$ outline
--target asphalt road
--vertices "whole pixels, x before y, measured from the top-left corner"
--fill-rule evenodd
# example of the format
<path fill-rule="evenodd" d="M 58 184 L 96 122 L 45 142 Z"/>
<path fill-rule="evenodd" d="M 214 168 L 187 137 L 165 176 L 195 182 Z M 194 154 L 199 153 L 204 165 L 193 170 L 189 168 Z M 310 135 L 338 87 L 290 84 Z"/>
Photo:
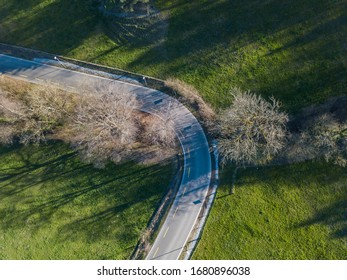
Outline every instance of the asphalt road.
<path fill-rule="evenodd" d="M 178 259 L 185 245 L 197 219 L 199 213 L 208 191 L 211 178 L 211 161 L 208 144 L 204 132 L 202 128 L 194 116 L 183 105 L 173 98 L 159 91 L 140 86 L 73 71 L 26 60 L 16 58 L 0 54 L 0 73 L 19 79 L 25 80 L 37 83 L 49 82 L 72 91 L 77 91 L 80 86 L 97 86 L 112 83 L 121 91 L 128 91 L 135 94 L 141 105 L 139 109 L 158 116 L 165 119 L 164 114 L 169 114 L 174 123 L 174 128 L 181 145 L 184 155 L 184 168 L 182 181 L 177 195 L 165 221 L 147 257 L 149 259 L 173 260 Z"/>

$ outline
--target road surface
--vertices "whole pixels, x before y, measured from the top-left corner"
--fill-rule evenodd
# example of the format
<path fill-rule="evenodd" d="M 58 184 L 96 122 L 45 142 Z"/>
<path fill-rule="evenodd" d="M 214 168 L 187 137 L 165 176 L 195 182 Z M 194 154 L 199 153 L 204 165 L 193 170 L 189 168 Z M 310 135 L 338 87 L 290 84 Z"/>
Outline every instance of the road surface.
<path fill-rule="evenodd" d="M 173 98 L 159 91 L 140 86 L 61 68 L 0 54 L 0 74 L 4 74 L 15 78 L 37 83 L 49 82 L 72 91 L 77 91 L 80 86 L 97 86 L 112 83 L 121 91 L 128 91 L 135 94 L 141 105 L 139 109 L 158 116 L 165 119 L 164 114 L 169 114 L 174 123 L 174 129 L 179 140 L 184 154 L 184 167 L 182 181 L 175 199 L 152 247 L 146 259 L 165 260 L 174 260 L 178 259 L 187 241 L 197 219 L 204 200 L 207 194 L 211 178 L 211 161 L 208 144 L 204 132 L 202 128 L 194 116 L 183 105 Z"/>

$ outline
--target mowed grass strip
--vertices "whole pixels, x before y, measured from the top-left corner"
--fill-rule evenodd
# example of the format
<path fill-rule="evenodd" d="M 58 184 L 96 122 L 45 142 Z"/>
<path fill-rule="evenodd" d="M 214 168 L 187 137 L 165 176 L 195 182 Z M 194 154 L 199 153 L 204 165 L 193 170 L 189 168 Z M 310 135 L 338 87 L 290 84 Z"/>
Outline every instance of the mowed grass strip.
<path fill-rule="evenodd" d="M 145 25 L 138 22 L 107 24 L 91 5 L 92 1 L 46 0 L 25 0 L 20 2 L 12 0 L 0 0 L 0 41 L 39 49 L 72 57 L 126 69 L 162 78 L 175 77 L 194 85 L 201 93 L 206 100 L 216 107 L 223 107 L 231 102 L 230 97 L 226 94 L 231 86 L 258 93 L 266 97 L 273 96 L 282 101 L 286 109 L 293 112 L 312 104 L 322 102 L 329 97 L 344 94 L 347 82 L 346 31 L 347 16 L 346 18 L 347 2 L 339 0 L 295 0 L 291 1 L 227 0 L 212 1 L 206 0 L 185 1 L 181 0 L 166 1 L 160 0 L 155 2 L 164 15 L 161 21 Z"/>
<path fill-rule="evenodd" d="M 10 148 L 0 146 L 0 259 L 128 259 L 135 247 L 141 235 L 170 181 L 172 169 L 170 164 L 164 165 L 141 166 L 130 163 L 120 165 L 108 164 L 105 169 L 95 169 L 91 165 L 82 163 L 74 152 L 62 143 L 52 143 L 47 145 L 22 147 L 18 146 Z"/>
<path fill-rule="evenodd" d="M 347 222 L 346 218 L 347 208 L 347 169 L 321 163 L 306 162 L 289 166 L 240 170 L 237 177 L 236 190 L 235 195 L 229 195 L 230 181 L 232 169 L 226 169 L 221 177 L 221 184 L 203 234 L 193 258 L 196 259 L 347 259 Z"/>

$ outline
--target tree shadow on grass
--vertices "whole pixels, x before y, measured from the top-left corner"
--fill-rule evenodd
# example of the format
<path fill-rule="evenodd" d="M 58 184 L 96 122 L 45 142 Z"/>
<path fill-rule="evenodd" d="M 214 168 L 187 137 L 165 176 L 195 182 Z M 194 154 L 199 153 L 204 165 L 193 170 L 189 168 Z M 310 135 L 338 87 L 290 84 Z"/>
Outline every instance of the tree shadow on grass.
<path fill-rule="evenodd" d="M 106 31 L 110 38 L 120 46 L 125 45 L 131 48 L 139 48 L 153 45 L 161 41 L 166 39 L 166 36 L 168 24 L 166 21 L 165 17 L 155 16 L 148 16 L 150 17 L 139 18 L 141 19 L 115 18 L 111 18 L 105 21 L 107 26 Z"/>
<path fill-rule="evenodd" d="M 168 27 L 168 18 L 162 13 L 157 13 L 148 17 L 136 18 L 129 18 L 125 17 L 123 18 L 112 16 L 104 18 L 103 23 L 103 31 L 107 37 L 117 44 L 108 49 L 101 52 L 94 56 L 88 59 L 92 61 L 103 60 L 104 57 L 112 56 L 113 52 L 123 48 L 133 51 L 137 51 L 143 49 L 151 49 L 155 54 L 156 60 L 161 60 L 165 61 L 167 57 L 166 48 L 164 44 L 167 37 Z"/>
<path fill-rule="evenodd" d="M 0 193 L 3 197 L 17 194 L 24 191 L 29 188 L 38 184 L 54 179 L 58 177 L 63 176 L 84 168 L 88 165 L 82 165 L 74 170 L 61 171 L 65 166 L 66 162 L 76 156 L 76 152 L 70 152 L 53 159 L 40 163 L 31 162 L 27 154 L 19 152 L 17 154 L 24 165 L 18 167 L 14 167 L 10 168 L 0 169 Z M 40 177 L 39 175 L 44 173 L 50 175 Z M 16 186 L 13 188 L 10 186 Z"/>
<path fill-rule="evenodd" d="M 333 238 L 347 238 L 347 198 L 336 202 L 335 203 L 320 210 L 311 218 L 304 221 L 296 225 L 296 228 L 303 227 L 307 227 L 316 224 L 322 224 L 327 226 L 331 228 L 333 232 L 331 236 Z"/>
<path fill-rule="evenodd" d="M 71 222 L 66 224 L 59 229 L 59 234 L 57 237 L 60 242 L 65 242 L 71 240 L 81 240 L 89 242 L 94 242 L 101 239 L 106 240 L 114 240 L 114 242 L 128 244 L 135 241 L 136 242 L 142 229 L 137 228 L 137 222 L 135 217 L 127 217 L 128 209 L 132 207 L 136 208 L 136 204 L 149 200 L 150 196 L 147 197 L 140 198 L 130 201 L 125 201 L 124 203 L 118 202 L 113 206 L 101 209 L 91 215 L 86 215 L 85 217 L 77 219 Z M 139 213 L 137 214 L 141 215 L 144 213 Z M 144 227 L 147 224 L 143 224 Z"/>
<path fill-rule="evenodd" d="M 38 5 L 43 0 L 27 0 L 25 1 L 21 1 L 20 6 L 19 3 L 16 1 L 1 1 L 0 8 L 0 18 L 2 19 L 6 19 L 10 14 L 14 15 L 23 10 L 26 10 L 31 8 L 34 6 Z"/>
<path fill-rule="evenodd" d="M 40 146 L 35 149 L 28 147 L 20 147 L 12 148 L 12 153 L 18 156 L 14 159 L 21 163 L 18 168 L 14 167 L 0 169 L 0 192 L 2 204 L 0 208 L 0 229 L 5 230 L 30 228 L 30 232 L 35 232 L 44 226 L 49 226 L 57 216 L 64 220 L 63 224 L 65 229 L 64 238 L 68 239 L 73 236 L 68 234 L 71 227 L 73 231 L 77 228 L 88 231 L 80 235 L 88 234 L 91 228 L 104 227 L 112 216 L 129 208 L 134 204 L 155 197 L 160 198 L 165 186 L 158 184 L 158 175 L 161 170 L 161 166 L 145 166 L 139 167 L 132 163 L 127 163 L 120 165 L 108 164 L 104 170 L 95 169 L 92 165 L 81 163 L 76 154 L 62 144 L 52 144 L 45 146 Z M 85 218 L 85 211 L 95 211 L 95 217 Z M 78 214 L 74 217 L 70 209 L 75 207 Z M 78 222 L 69 222 L 77 218 Z M 77 226 L 77 224 L 85 224 L 86 226 Z M 147 185 L 142 185 L 143 181 Z M 152 187 L 151 183 L 156 184 Z"/>
<path fill-rule="evenodd" d="M 255 185 L 260 183 L 265 186 L 271 186 L 271 191 L 277 191 L 280 187 L 284 185 L 288 188 L 305 188 L 311 184 L 323 189 L 330 185 L 334 185 L 340 181 L 346 176 L 347 172 L 346 168 L 341 167 L 322 161 L 307 161 L 303 162 L 282 165 L 278 164 L 266 166 L 260 166 L 245 168 L 239 168 L 237 173 L 236 188 L 240 188 Z M 222 184 L 229 184 L 234 168 L 229 165 L 225 170 L 226 176 L 222 176 Z"/>
<path fill-rule="evenodd" d="M 202 1 L 189 2 L 183 1 L 173 1 L 173 6 L 166 9 L 171 14 L 170 21 L 169 37 L 167 43 L 170 58 L 174 59 L 194 53 L 199 53 L 205 50 L 211 50 L 216 46 L 221 44 L 227 47 L 233 47 L 230 43 L 237 38 L 244 38 L 247 44 L 264 36 L 270 35 L 302 22 L 317 9 L 316 13 L 324 13 L 329 7 L 329 3 L 323 3 L 318 6 L 312 7 L 312 2 L 308 0 L 298 0 L 293 3 L 289 3 L 282 1 L 262 1 L 252 0 L 250 1 Z M 145 60 L 146 57 L 154 57 L 145 53 L 139 60 L 133 63 L 141 62 L 154 63 L 156 61 Z M 238 45 L 234 49 L 242 46 Z"/>
<path fill-rule="evenodd" d="M 18 3 L 15 1 L 9 1 L 10 3 L 4 5 L 4 9 L 0 14 L 5 14 L 0 19 L 0 24 L 4 27 L 0 31 L 0 40 L 14 44 L 20 45 L 60 54 L 66 54 L 73 49 L 79 46 L 90 34 L 94 29 L 98 21 L 96 10 L 91 9 L 91 4 L 81 0 L 73 1 L 66 0 L 50 1 L 39 1 L 32 0 L 28 1 L 22 1 Z"/>
<path fill-rule="evenodd" d="M 338 10 L 342 11 L 347 8 L 345 4 L 332 1 L 324 1 L 314 4 L 310 0 L 281 1 L 277 0 L 265 1 L 172 1 L 181 3 L 181 7 L 172 9 L 168 37 L 162 44 L 161 48 L 167 49 L 165 59 L 157 54 L 158 46 L 150 48 L 135 60 L 129 63 L 130 69 L 141 69 L 167 63 L 160 69 L 162 77 L 178 76 L 177 73 L 189 76 L 190 80 L 195 79 L 197 86 L 199 81 L 210 80 L 209 76 L 222 78 L 222 88 L 216 89 L 216 85 L 206 86 L 212 95 L 217 91 L 221 97 L 215 101 L 222 107 L 223 101 L 228 102 L 224 93 L 228 91 L 230 86 L 235 86 L 256 91 L 266 96 L 274 96 L 282 99 L 286 109 L 294 111 L 298 105 L 324 101 L 327 97 L 341 95 L 345 91 L 343 86 L 346 80 L 346 71 L 342 58 L 346 47 L 344 41 L 346 15 L 338 15 Z M 240 79 L 234 78 L 226 72 L 229 70 L 236 76 L 240 75 Z M 268 50 L 265 54 L 257 49 Z M 335 13 L 338 18 L 332 18 Z M 223 75 L 218 73 L 224 71 Z M 227 81 L 229 76 L 231 81 Z"/>
<path fill-rule="evenodd" d="M 126 178 L 116 186 L 104 190 L 103 196 L 107 195 L 111 201 L 101 207 L 97 207 L 87 214 L 76 218 L 60 227 L 58 239 L 62 242 L 70 240 L 81 240 L 89 242 L 95 242 L 101 239 L 106 240 L 110 240 L 123 246 L 130 246 L 129 248 L 133 249 L 137 242 L 140 234 L 148 223 L 154 209 L 157 207 L 164 190 L 167 186 L 165 182 L 168 178 L 164 179 L 165 173 L 162 172 L 162 166 L 156 165 L 138 170 Z"/>
<path fill-rule="evenodd" d="M 309 162 L 298 163 L 285 166 L 263 167 L 248 169 L 240 169 L 236 183 L 236 194 L 238 189 L 256 186 L 261 186 L 265 195 L 268 191 L 271 196 L 277 194 L 281 200 L 283 205 L 286 201 L 286 196 L 291 194 L 286 191 L 292 189 L 301 189 L 300 195 L 305 197 L 305 198 L 313 209 L 319 209 L 314 211 L 312 217 L 295 225 L 294 228 L 307 227 L 317 224 L 325 225 L 332 231 L 331 238 L 347 238 L 347 198 L 345 190 L 347 174 L 347 169 L 323 162 L 319 162 L 307 161 Z M 233 166 L 227 166 L 224 171 L 225 175 L 221 176 L 222 179 L 223 193 L 216 198 L 221 199 L 228 196 L 225 193 L 229 187 L 230 179 L 233 170 Z M 325 196 L 329 196 L 330 205 L 323 208 L 320 207 L 320 196 Z"/>

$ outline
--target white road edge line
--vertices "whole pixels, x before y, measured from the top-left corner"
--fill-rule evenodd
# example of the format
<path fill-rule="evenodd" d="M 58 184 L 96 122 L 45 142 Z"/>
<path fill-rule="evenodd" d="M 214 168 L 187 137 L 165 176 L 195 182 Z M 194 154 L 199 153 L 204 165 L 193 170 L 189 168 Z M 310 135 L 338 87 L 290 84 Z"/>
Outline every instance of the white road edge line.
<path fill-rule="evenodd" d="M 158 246 L 153 256 L 153 258 L 155 258 L 158 252 L 159 248 Z"/>
<path fill-rule="evenodd" d="M 164 234 L 163 238 L 165 238 L 168 232 L 170 227 L 168 226 Z"/>

